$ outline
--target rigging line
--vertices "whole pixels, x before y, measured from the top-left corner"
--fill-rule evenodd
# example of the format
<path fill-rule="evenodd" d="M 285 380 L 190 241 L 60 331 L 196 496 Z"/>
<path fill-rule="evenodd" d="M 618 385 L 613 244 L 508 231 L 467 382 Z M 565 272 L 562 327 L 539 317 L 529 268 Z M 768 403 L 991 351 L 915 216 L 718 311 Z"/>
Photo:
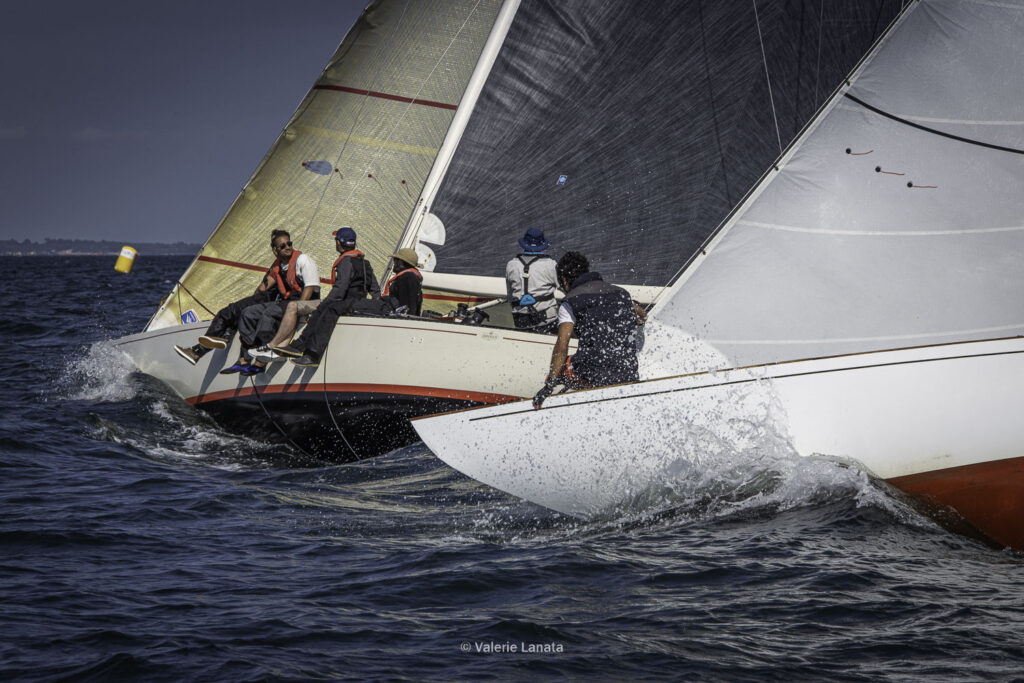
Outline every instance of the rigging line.
<path fill-rule="evenodd" d="M 276 422 L 264 404 L 261 396 L 254 381 L 254 376 L 249 377 L 251 386 L 259 404 L 269 421 L 289 443 L 307 457 L 313 460 L 320 461 L 321 459 L 314 456 L 298 445 Z"/>
<path fill-rule="evenodd" d="M 476 13 L 482 1 L 478 0 L 473 8 L 467 13 L 466 18 L 435 63 L 429 72 L 420 83 L 419 87 L 394 126 L 390 130 L 387 137 L 378 148 L 377 152 L 364 168 L 363 176 L 370 172 L 371 167 L 380 157 L 384 148 L 394 135 L 398 124 L 403 122 L 405 118 L 411 110 L 423 89 L 431 79 L 452 46 L 458 39 L 470 20 Z M 332 223 L 337 220 L 338 215 L 346 208 L 348 203 L 354 195 L 357 183 L 353 183 L 352 189 L 335 213 Z"/>
<path fill-rule="evenodd" d="M 323 365 L 324 378 L 323 387 L 323 391 L 326 410 L 338 434 L 346 446 L 359 462 L 363 459 L 347 440 L 336 419 L 330 403 L 327 388 L 327 360 L 331 341 L 334 335 L 337 331 L 337 323 L 335 323 L 335 329 L 328 340 L 321 356 L 321 361 Z"/>
<path fill-rule="evenodd" d="M 885 111 L 869 104 L 847 92 L 844 96 L 854 102 L 875 113 L 908 126 L 930 133 L 951 139 L 994 150 L 1024 155 L 1024 150 L 999 145 L 956 135 L 922 125 Z"/>
<path fill-rule="evenodd" d="M 379 59 L 377 67 L 356 114 L 353 118 L 352 123 L 343 143 L 342 147 L 334 161 L 333 168 L 340 168 L 342 159 L 356 126 L 370 99 L 369 93 L 373 88 L 385 66 L 385 59 Z M 299 241 L 300 249 L 317 216 L 321 206 L 335 176 L 333 171 L 319 197 L 302 236 Z M 407 0 L 398 19 L 393 28 L 390 36 L 382 45 L 382 50 L 389 48 L 393 42 L 398 29 L 404 19 L 411 0 Z M 329 225 L 333 224 L 337 218 L 336 214 Z"/>
<path fill-rule="evenodd" d="M 815 82 L 814 101 L 814 106 L 818 107 L 818 97 L 820 77 L 820 66 L 822 39 L 823 19 L 823 12 L 824 0 L 821 0 L 819 8 L 819 22 L 818 41 Z"/>
<path fill-rule="evenodd" d="M 718 149 L 728 207 L 732 206 L 731 193 L 730 193 L 726 163 L 719 126 L 717 107 L 715 100 L 706 40 L 706 32 L 703 14 L 702 1 L 698 1 L 698 8 L 701 36 L 702 51 L 704 57 L 705 75 L 708 86 L 716 143 Z"/>
<path fill-rule="evenodd" d="M 766 55 L 757 9 L 757 0 L 752 0 L 754 10 L 755 18 L 765 71 L 770 100 L 780 154 L 783 149 L 779 127 L 772 91 L 769 72 Z"/>
<path fill-rule="evenodd" d="M 877 37 L 878 26 L 880 21 L 881 16 L 886 0 L 879 0 L 876 13 L 875 19 L 872 28 L 872 32 L 871 37 L 873 42 Z"/>
<path fill-rule="evenodd" d="M 800 126 L 800 100 L 802 81 L 801 77 L 802 73 L 802 59 L 804 43 L 805 0 L 801 0 L 800 5 L 799 37 L 797 55 L 796 84 L 796 90 L 794 106 L 793 130 L 798 130 Z"/>
<path fill-rule="evenodd" d="M 180 295 L 180 290 L 183 289 L 190 296 L 194 299 L 197 304 L 209 313 L 216 316 L 216 313 L 207 307 L 192 293 L 187 289 L 183 283 L 180 280 L 176 282 L 179 287 L 178 298 L 179 316 L 181 312 Z"/>

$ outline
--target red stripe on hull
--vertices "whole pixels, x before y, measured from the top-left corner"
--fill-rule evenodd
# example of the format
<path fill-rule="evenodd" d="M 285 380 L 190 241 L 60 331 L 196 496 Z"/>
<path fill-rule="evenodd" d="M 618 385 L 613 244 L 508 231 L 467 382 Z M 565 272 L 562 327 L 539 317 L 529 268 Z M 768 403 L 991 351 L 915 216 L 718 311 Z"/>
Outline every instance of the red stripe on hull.
<path fill-rule="evenodd" d="M 287 385 L 275 384 L 256 387 L 260 396 L 267 394 L 315 394 L 321 396 L 325 392 L 380 394 L 396 394 L 410 396 L 462 400 L 486 404 L 498 404 L 521 400 L 523 397 L 491 393 L 401 385 L 346 383 L 308 383 Z M 186 402 L 193 405 L 252 395 L 255 389 L 248 384 L 236 389 L 207 393 L 188 398 Z"/>
<path fill-rule="evenodd" d="M 888 483 L 916 497 L 953 508 L 968 522 L 997 543 L 1024 551 L 1024 456 L 939 470 L 889 479 Z"/>

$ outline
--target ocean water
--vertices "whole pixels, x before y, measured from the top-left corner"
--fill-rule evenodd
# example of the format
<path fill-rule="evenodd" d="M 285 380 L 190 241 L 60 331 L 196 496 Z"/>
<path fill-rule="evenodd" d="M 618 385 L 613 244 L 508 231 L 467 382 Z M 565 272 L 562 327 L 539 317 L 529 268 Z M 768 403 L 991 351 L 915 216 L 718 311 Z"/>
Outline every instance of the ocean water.
<path fill-rule="evenodd" d="M 743 454 L 745 466 L 685 478 L 592 522 L 581 522 L 497 492 L 450 469 L 419 444 L 361 463 L 297 468 L 290 448 L 228 433 L 133 366 L 105 341 L 140 329 L 189 259 L 141 255 L 131 276 L 113 272 L 114 257 L 9 257 L 3 295 L 21 302 L 26 284 L 45 277 L 51 296 L 0 312 L 5 353 L 0 398 L 0 680 L 518 680 L 554 678 L 613 680 L 1019 680 L 1024 663 L 1024 555 L 992 548 L 941 529 L 890 488 L 837 464 L 769 452 Z"/>

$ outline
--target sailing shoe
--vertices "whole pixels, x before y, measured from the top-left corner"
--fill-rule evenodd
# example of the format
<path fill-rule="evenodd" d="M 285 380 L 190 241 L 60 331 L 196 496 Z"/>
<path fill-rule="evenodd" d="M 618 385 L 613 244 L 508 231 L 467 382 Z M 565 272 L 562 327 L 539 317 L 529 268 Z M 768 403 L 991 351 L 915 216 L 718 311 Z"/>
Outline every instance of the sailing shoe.
<path fill-rule="evenodd" d="M 297 348 L 290 344 L 289 345 L 274 347 L 273 350 L 281 356 L 288 357 L 298 357 L 303 356 L 305 352 Z"/>
<path fill-rule="evenodd" d="M 221 337 L 203 335 L 198 338 L 199 344 L 208 349 L 223 349 L 227 348 L 228 340 Z"/>
<path fill-rule="evenodd" d="M 247 352 L 248 356 L 263 363 L 267 363 L 279 360 L 283 360 L 285 357 L 272 350 L 268 345 L 262 345 L 262 346 L 250 349 Z"/>
<path fill-rule="evenodd" d="M 220 371 L 219 374 L 226 375 L 238 373 L 243 371 L 250 366 L 247 364 L 236 363 Z"/>
<path fill-rule="evenodd" d="M 241 375 L 247 377 L 263 373 L 265 372 L 265 368 L 261 366 L 251 365 L 246 365 L 240 372 Z"/>
<path fill-rule="evenodd" d="M 202 354 L 198 353 L 191 348 L 177 345 L 174 345 L 174 349 L 176 353 L 192 365 L 195 365 L 201 357 Z"/>
<path fill-rule="evenodd" d="M 320 361 L 308 355 L 302 355 L 292 359 L 292 363 L 298 366 L 305 367 L 317 367 Z"/>

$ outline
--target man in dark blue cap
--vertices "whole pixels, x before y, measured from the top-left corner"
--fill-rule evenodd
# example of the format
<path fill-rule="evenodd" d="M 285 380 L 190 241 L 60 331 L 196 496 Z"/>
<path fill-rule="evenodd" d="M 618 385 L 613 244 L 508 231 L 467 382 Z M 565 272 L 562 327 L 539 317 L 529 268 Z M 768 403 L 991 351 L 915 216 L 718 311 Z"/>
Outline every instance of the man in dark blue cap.
<path fill-rule="evenodd" d="M 333 232 L 339 257 L 332 267 L 332 289 L 315 310 L 302 334 L 290 344 L 273 348 L 279 355 L 293 358 L 293 363 L 302 366 L 316 366 L 325 351 L 338 318 L 350 312 L 369 297 L 379 303 L 381 296 L 380 289 L 371 265 L 362 252 L 356 249 L 356 233 L 351 227 L 345 226 Z"/>
<path fill-rule="evenodd" d="M 506 264 L 506 282 L 509 302 L 512 306 L 513 320 L 517 329 L 553 334 L 557 326 L 557 305 L 554 294 L 557 284 L 555 260 L 545 253 L 550 245 L 541 228 L 531 226 L 518 241 L 522 252 Z"/>

